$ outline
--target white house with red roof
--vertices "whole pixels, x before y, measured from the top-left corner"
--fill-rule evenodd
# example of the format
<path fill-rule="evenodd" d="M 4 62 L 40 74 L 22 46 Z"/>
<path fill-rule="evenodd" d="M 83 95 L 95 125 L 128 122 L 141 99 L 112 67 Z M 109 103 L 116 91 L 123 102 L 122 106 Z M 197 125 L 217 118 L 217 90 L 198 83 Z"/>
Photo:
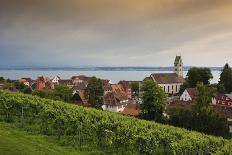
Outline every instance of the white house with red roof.
<path fill-rule="evenodd" d="M 189 88 L 185 89 L 185 90 L 180 97 L 180 100 L 183 101 L 191 101 L 195 99 L 197 95 L 197 88 Z"/>

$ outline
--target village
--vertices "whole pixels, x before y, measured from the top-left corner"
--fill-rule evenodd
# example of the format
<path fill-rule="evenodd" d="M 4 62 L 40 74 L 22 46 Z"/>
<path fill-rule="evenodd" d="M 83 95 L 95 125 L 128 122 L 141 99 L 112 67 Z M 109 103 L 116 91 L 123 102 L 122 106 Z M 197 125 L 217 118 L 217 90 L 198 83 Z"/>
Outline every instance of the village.
<path fill-rule="evenodd" d="M 104 91 L 102 109 L 107 111 L 121 113 L 125 115 L 136 117 L 141 113 L 140 108 L 142 92 L 141 87 L 145 80 L 151 80 L 157 83 L 163 90 L 167 95 L 167 102 L 168 104 L 167 109 L 177 108 L 175 107 L 187 108 L 192 105 L 193 105 L 195 100 L 198 95 L 198 91 L 197 88 L 185 88 L 181 93 L 181 88 L 185 81 L 185 79 L 183 76 L 183 64 L 181 56 L 176 56 L 172 73 L 158 73 L 152 74 L 148 77 L 144 77 L 144 81 L 120 81 L 116 84 L 112 83 L 110 79 L 101 79 L 103 91 Z M 57 75 L 50 79 L 44 76 L 40 76 L 34 80 L 29 77 L 24 77 L 20 79 L 16 80 L 9 80 L 9 82 L 16 82 L 25 85 L 29 89 L 33 91 L 39 90 L 43 90 L 47 92 L 54 89 L 58 86 L 66 86 L 72 90 L 72 103 L 74 104 L 81 105 L 87 107 L 91 107 L 91 105 L 85 97 L 85 91 L 91 78 L 84 75 L 73 76 L 69 79 L 62 79 Z M 229 124 L 230 132 L 232 132 L 232 94 L 219 94 L 216 96 L 212 97 L 212 101 L 210 104 L 215 110 L 224 115 L 226 115 Z M 12 90 L 10 91 L 21 92 L 17 88 L 13 86 L 9 86 L 7 89 Z M 6 89 L 4 84 L 4 80 L 1 80 L 0 85 L 0 89 Z M 168 116 L 168 112 L 163 114 Z"/>

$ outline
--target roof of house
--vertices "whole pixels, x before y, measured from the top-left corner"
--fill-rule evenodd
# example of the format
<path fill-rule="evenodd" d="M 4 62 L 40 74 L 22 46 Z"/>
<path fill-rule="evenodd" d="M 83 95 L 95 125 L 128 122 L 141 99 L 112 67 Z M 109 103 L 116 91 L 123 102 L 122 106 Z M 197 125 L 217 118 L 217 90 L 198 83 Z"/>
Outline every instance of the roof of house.
<path fill-rule="evenodd" d="M 178 64 L 181 59 L 181 56 L 176 56 L 174 63 L 175 65 Z"/>
<path fill-rule="evenodd" d="M 25 80 L 25 82 L 31 82 L 33 80 L 30 78 L 22 78 L 19 80 Z"/>
<path fill-rule="evenodd" d="M 175 73 L 154 73 L 156 74 L 151 74 L 151 78 L 159 84 L 167 84 L 178 83 L 182 83 L 184 82 L 184 78 L 179 76 Z"/>
<path fill-rule="evenodd" d="M 56 78 L 58 78 L 60 80 L 62 79 L 58 76 L 56 76 L 52 78 L 52 80 Z"/>
<path fill-rule="evenodd" d="M 59 84 L 62 85 L 73 85 L 72 80 L 66 79 L 64 80 L 59 80 Z"/>
<path fill-rule="evenodd" d="M 187 88 L 186 90 L 192 99 L 196 97 L 198 94 L 197 88 Z"/>
<path fill-rule="evenodd" d="M 124 109 L 122 112 L 123 114 L 133 116 L 138 116 L 140 113 L 140 109 L 138 105 L 136 104 L 128 104 Z"/>
<path fill-rule="evenodd" d="M 112 87 L 112 91 L 115 92 L 123 92 L 124 90 L 123 86 L 120 84 L 112 84 L 111 87 Z"/>
<path fill-rule="evenodd" d="M 112 91 L 112 88 L 110 84 L 106 84 L 108 85 L 103 85 L 103 90 L 106 91 Z"/>
<path fill-rule="evenodd" d="M 72 76 L 71 78 L 72 80 L 77 79 L 85 81 L 87 81 L 92 77 L 88 77 L 84 75 L 81 75 L 77 76 Z"/>
<path fill-rule="evenodd" d="M 107 93 L 104 97 L 104 104 L 114 106 L 123 105 L 127 103 L 121 103 L 120 101 L 126 100 L 127 98 L 127 97 L 124 93 L 118 92 L 111 92 Z"/>
<path fill-rule="evenodd" d="M 76 90 L 78 91 L 79 90 L 85 90 L 87 86 L 86 85 L 85 83 L 79 83 L 75 84 L 75 86 L 71 89 Z"/>
<path fill-rule="evenodd" d="M 45 82 L 49 81 L 49 78 L 48 77 L 40 76 L 37 78 L 38 81 Z"/>

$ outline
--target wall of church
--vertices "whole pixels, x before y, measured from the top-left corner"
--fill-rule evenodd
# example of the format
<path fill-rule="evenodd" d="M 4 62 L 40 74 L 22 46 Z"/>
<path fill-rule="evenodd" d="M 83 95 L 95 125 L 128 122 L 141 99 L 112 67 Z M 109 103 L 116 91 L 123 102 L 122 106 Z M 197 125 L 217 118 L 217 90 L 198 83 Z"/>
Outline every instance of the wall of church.
<path fill-rule="evenodd" d="M 160 88 L 161 86 L 162 88 L 163 89 L 165 93 L 170 94 L 175 94 L 179 93 L 181 85 L 183 84 L 179 83 L 174 83 L 172 84 L 159 84 Z"/>

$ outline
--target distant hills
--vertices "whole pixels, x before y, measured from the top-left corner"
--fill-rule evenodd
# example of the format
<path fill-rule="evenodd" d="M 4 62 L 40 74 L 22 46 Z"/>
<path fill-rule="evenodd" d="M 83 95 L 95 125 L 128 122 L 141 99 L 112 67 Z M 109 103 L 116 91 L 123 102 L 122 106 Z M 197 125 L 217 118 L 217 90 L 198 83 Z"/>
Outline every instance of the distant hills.
<path fill-rule="evenodd" d="M 69 71 L 67 70 L 74 71 L 172 71 L 173 69 L 173 67 L 10 67 L 8 68 L 0 68 L 0 70 L 42 70 L 40 71 L 47 70 L 64 70 Z M 222 67 L 207 67 L 209 68 L 213 71 L 221 71 L 222 69 Z M 184 69 L 184 71 L 188 71 L 192 66 L 185 66 Z"/>

